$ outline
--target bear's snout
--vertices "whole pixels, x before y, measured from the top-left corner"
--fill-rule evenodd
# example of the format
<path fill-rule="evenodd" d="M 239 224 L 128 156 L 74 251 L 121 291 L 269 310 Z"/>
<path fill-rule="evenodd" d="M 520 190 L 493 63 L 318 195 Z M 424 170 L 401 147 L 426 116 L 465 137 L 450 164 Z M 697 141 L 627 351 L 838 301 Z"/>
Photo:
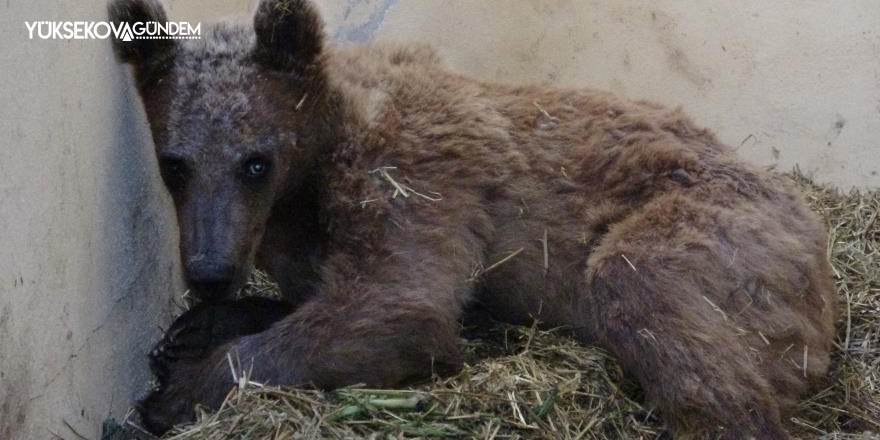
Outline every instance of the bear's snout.
<path fill-rule="evenodd" d="M 217 300 L 225 298 L 231 294 L 236 276 L 236 269 L 234 265 L 228 262 L 223 261 L 203 259 L 189 262 L 186 266 L 186 274 L 187 282 L 192 292 L 199 298 L 205 300 Z"/>

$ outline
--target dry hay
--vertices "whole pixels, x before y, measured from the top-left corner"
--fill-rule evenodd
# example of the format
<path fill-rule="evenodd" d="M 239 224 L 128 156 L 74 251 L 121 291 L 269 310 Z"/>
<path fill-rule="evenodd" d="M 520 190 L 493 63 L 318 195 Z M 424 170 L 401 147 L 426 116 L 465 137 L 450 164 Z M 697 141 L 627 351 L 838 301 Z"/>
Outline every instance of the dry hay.
<path fill-rule="evenodd" d="M 405 391 L 348 389 L 326 392 L 249 386 L 232 390 L 219 412 L 200 412 L 198 423 L 178 428 L 165 438 L 181 440 L 228 439 L 387 439 L 441 437 L 489 439 L 657 439 L 664 433 L 660 418 L 651 410 L 642 406 L 639 386 L 622 372 L 617 362 L 601 349 L 582 346 L 560 330 L 551 331 L 498 324 L 477 334 L 465 327 L 463 346 L 469 360 L 458 376 L 438 378 Z M 880 432 L 880 219 L 880 191 L 846 194 L 814 184 L 800 175 L 793 176 L 813 208 L 827 220 L 830 232 L 829 251 L 842 304 L 836 350 L 827 383 L 802 402 L 788 424 L 794 437 L 809 439 L 879 438 L 863 432 Z M 267 290 L 267 280 L 262 279 L 250 286 L 251 291 Z"/>

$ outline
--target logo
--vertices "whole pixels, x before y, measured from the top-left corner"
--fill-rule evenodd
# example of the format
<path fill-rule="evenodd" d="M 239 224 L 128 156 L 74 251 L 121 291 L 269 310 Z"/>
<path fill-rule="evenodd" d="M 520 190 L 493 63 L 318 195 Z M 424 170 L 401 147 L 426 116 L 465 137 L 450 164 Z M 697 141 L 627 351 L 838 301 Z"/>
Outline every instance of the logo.
<path fill-rule="evenodd" d="M 141 39 L 201 39 L 201 22 L 194 26 L 187 22 L 146 22 L 122 23 L 71 21 L 37 21 L 25 23 L 30 39 L 59 40 L 82 39 L 106 39 L 112 37 L 126 42 Z"/>

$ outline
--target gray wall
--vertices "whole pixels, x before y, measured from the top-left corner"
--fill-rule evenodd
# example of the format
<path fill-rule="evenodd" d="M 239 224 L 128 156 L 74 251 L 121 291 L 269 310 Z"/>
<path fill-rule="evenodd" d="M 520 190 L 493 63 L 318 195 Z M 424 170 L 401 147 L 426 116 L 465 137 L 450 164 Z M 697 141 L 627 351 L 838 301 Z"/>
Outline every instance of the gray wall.
<path fill-rule="evenodd" d="M 144 354 L 171 317 L 171 297 L 182 292 L 176 260 L 176 239 L 170 203 L 158 180 L 148 130 L 128 73 L 113 61 L 108 41 L 28 41 L 24 20 L 102 20 L 105 0 L 55 1 L 4 0 L 0 5 L 0 237 L 0 439 L 77 438 L 73 431 L 94 439 L 104 417 L 123 417 L 133 397 L 144 391 L 147 378 Z M 434 43 L 455 70 L 489 80 L 542 82 L 609 89 L 625 95 L 681 106 L 752 160 L 788 169 L 796 163 L 822 180 L 845 186 L 880 186 L 878 148 L 880 128 L 880 2 L 874 0 L 685 1 L 465 0 L 321 0 L 331 36 L 340 41 L 422 41 Z M 254 0 L 178 0 L 169 2 L 172 19 L 194 21 L 252 10 Z"/>
<path fill-rule="evenodd" d="M 170 296 L 181 291 L 174 259 L 176 241 L 169 201 L 159 187 L 146 122 L 127 74 L 114 61 L 107 41 L 28 41 L 24 20 L 104 20 L 104 0 L 76 2 L 35 2 L 11 1 L 0 5 L 2 24 L 0 31 L 0 215 L 0 439 L 77 438 L 72 429 L 89 438 L 95 438 L 101 422 L 110 415 L 121 418 L 135 394 L 143 391 L 148 379 L 144 354 L 170 316 Z"/>
<path fill-rule="evenodd" d="M 672 106 L 680 105 L 700 123 L 716 131 L 721 139 L 754 161 L 788 170 L 797 165 L 820 180 L 844 186 L 880 186 L 880 0 L 654 0 L 455 0 L 433 1 L 391 0 L 321 0 L 333 35 L 342 40 L 424 41 L 436 44 L 454 69 L 485 79 L 512 82 L 546 82 L 558 85 L 607 89 L 634 99 L 648 99 Z"/>

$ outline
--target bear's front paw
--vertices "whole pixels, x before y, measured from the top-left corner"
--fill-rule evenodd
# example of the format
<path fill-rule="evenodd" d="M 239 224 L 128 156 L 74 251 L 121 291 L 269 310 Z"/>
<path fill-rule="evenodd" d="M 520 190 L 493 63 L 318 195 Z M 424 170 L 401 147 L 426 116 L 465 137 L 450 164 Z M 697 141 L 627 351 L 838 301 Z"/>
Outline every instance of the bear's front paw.
<path fill-rule="evenodd" d="M 235 385 L 228 367 L 227 352 L 235 349 L 233 343 L 220 346 L 203 358 L 195 359 L 180 359 L 170 365 L 166 379 L 145 398 L 138 403 L 137 407 L 143 426 L 156 435 L 162 435 L 174 426 L 195 419 L 195 405 L 203 405 L 212 409 L 217 409 Z"/>
<path fill-rule="evenodd" d="M 249 297 L 244 299 L 201 303 L 179 317 L 149 354 L 150 367 L 157 380 L 160 387 L 166 383 L 170 373 L 176 363 L 184 361 L 196 361 L 205 358 L 218 347 L 239 337 L 264 331 L 274 323 L 290 313 L 293 309 L 289 304 L 279 301 L 257 297 Z"/>
<path fill-rule="evenodd" d="M 174 426 L 194 419 L 194 407 L 183 401 L 183 399 L 176 399 L 169 395 L 168 390 L 163 388 L 159 388 L 152 391 L 142 400 L 137 405 L 137 409 L 141 419 L 141 425 L 156 436 L 161 436 L 167 432 Z"/>

